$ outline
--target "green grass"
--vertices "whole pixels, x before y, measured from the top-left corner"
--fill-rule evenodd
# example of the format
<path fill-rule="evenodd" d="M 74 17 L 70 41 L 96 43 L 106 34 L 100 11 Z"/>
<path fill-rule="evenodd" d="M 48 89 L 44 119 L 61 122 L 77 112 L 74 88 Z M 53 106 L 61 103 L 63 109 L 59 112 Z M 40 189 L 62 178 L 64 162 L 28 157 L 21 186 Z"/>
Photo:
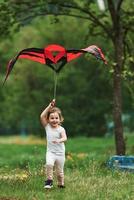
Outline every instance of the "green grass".
<path fill-rule="evenodd" d="M 129 172 L 112 171 L 106 167 L 106 162 L 109 158 L 111 156 L 115 154 L 115 149 L 114 142 L 113 138 L 75 138 L 73 139 L 68 139 L 66 146 L 66 151 L 65 178 L 66 188 L 62 190 L 57 188 L 56 179 L 54 181 L 54 188 L 48 191 L 43 188 L 44 181 L 45 177 L 44 169 L 45 153 L 45 145 L 41 144 L 22 145 L 18 144 L 0 144 L 0 200 L 14 199 L 27 200 L 97 200 L 134 200 L 134 174 Z M 127 145 L 127 155 L 134 155 L 134 145 L 133 147 L 134 136 L 128 136 Z"/>

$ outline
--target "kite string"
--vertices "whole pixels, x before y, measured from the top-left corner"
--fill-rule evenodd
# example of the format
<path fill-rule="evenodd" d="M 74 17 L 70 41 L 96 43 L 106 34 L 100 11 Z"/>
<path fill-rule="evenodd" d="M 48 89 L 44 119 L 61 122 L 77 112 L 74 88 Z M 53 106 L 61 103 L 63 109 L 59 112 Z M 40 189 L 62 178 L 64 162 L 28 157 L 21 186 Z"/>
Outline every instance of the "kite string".
<path fill-rule="evenodd" d="M 54 96 L 53 94 L 54 99 L 56 99 L 57 87 L 58 76 L 56 72 L 54 70 Z"/>

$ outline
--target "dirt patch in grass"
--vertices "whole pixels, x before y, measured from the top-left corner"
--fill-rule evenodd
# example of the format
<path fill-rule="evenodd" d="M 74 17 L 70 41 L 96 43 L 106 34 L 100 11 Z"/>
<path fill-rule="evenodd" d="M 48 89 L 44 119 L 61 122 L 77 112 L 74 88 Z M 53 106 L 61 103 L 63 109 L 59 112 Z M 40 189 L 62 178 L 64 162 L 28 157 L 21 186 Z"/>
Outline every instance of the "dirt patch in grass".
<path fill-rule="evenodd" d="M 15 198 L 9 197 L 0 197 L 0 200 L 20 200 Z"/>

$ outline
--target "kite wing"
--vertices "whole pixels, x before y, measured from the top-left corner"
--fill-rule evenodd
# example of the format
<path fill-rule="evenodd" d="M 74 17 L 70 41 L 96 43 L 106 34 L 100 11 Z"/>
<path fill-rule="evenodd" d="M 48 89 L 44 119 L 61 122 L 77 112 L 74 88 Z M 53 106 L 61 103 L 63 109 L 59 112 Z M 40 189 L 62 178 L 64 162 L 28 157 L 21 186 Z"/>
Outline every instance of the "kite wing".
<path fill-rule="evenodd" d="M 23 58 L 28 59 L 45 64 L 44 54 L 44 50 L 43 49 L 33 48 L 27 48 L 29 49 L 25 49 L 19 52 L 17 56 L 16 56 L 11 60 L 9 62 L 7 68 L 6 76 L 3 84 L 4 84 L 13 68 L 16 62 L 19 58 Z"/>
<path fill-rule="evenodd" d="M 100 48 L 94 45 L 92 45 L 84 49 L 76 50 L 67 50 L 67 60 L 68 62 L 74 59 L 75 59 L 85 53 L 89 53 L 96 57 L 96 58 L 102 60 L 106 65 L 107 63 L 103 53 L 102 52 Z"/>
<path fill-rule="evenodd" d="M 62 46 L 55 44 L 51 44 L 53 45 L 49 45 L 43 49 L 37 48 L 30 48 L 20 51 L 16 57 L 9 61 L 7 68 L 6 76 L 3 84 L 5 83 L 16 62 L 19 58 L 29 59 L 30 60 L 38 62 L 42 64 L 45 64 L 52 68 L 54 71 L 58 73 L 63 67 L 66 63 L 71 61 L 72 60 L 77 58 L 83 54 L 85 53 L 89 53 L 96 57 L 96 58 L 102 60 L 106 65 L 107 63 L 105 58 L 100 48 L 94 45 L 92 45 L 84 49 L 76 50 L 77 49 L 67 50 Z"/>
<path fill-rule="evenodd" d="M 106 65 L 107 63 L 107 62 L 105 58 L 103 52 L 102 54 L 102 50 L 98 47 L 94 45 L 92 45 L 88 47 L 82 50 L 84 50 L 84 51 L 89 53 L 96 57 L 96 58 L 102 60 Z"/>

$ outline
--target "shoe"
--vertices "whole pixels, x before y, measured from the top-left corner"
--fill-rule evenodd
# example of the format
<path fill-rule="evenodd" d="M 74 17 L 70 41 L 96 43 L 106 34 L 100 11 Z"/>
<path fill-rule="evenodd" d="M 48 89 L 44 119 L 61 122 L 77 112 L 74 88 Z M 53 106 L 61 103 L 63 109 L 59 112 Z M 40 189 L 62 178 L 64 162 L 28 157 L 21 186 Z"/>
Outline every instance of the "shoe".
<path fill-rule="evenodd" d="M 58 185 L 58 188 L 65 188 L 65 186 L 63 185 Z"/>
<path fill-rule="evenodd" d="M 47 180 L 46 179 L 44 188 L 49 189 L 51 189 L 53 186 L 53 180 Z"/>

